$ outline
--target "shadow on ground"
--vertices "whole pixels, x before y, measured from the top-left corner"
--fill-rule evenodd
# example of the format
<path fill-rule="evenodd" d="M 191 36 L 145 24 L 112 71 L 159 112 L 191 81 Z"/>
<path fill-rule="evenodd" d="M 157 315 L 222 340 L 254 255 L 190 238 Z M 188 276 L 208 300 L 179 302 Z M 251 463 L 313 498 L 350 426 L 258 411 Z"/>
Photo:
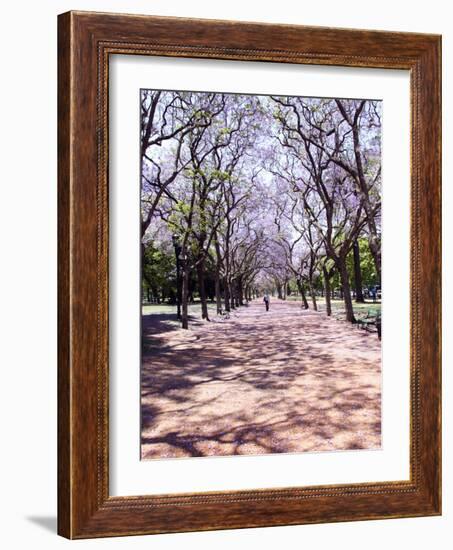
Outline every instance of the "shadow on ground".
<path fill-rule="evenodd" d="M 142 458 L 152 458 L 317 451 L 379 448 L 380 441 L 380 344 L 377 338 L 347 324 L 330 319 L 319 313 L 302 311 L 296 304 L 273 303 L 270 314 L 263 313 L 262 305 L 255 303 L 233 315 L 231 319 L 222 323 L 196 323 L 189 332 L 173 327 L 165 331 L 166 319 L 143 322 L 144 340 L 149 343 L 144 349 L 142 376 Z"/>

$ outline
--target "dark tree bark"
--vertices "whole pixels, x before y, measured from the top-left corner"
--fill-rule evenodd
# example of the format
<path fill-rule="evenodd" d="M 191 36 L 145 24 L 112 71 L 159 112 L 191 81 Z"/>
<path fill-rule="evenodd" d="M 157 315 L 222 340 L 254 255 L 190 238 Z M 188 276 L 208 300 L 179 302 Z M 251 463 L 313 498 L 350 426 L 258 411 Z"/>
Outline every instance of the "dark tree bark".
<path fill-rule="evenodd" d="M 355 301 L 358 303 L 363 303 L 365 302 L 362 289 L 362 275 L 360 261 L 360 255 L 359 244 L 356 239 L 353 244 L 353 251 L 354 273 L 355 291 L 356 297 Z"/>
<path fill-rule="evenodd" d="M 310 295 L 311 298 L 314 311 L 317 311 L 317 306 L 316 295 L 313 283 L 310 279 L 309 285 L 309 289 Z"/>
<path fill-rule="evenodd" d="M 238 282 L 238 302 L 239 306 L 243 306 L 244 304 L 244 295 L 243 282 L 242 277 L 239 277 Z"/>
<path fill-rule="evenodd" d="M 332 311 L 331 306 L 331 296 L 330 275 L 324 265 L 323 268 L 323 274 L 324 284 L 325 294 L 326 308 L 326 312 L 327 316 L 331 316 Z"/>
<path fill-rule="evenodd" d="M 350 285 L 349 280 L 349 275 L 347 269 L 346 262 L 344 256 L 340 256 L 337 261 L 337 265 L 340 276 L 343 294 L 343 298 L 345 307 L 346 316 L 346 320 L 352 323 L 356 322 L 354 314 L 353 306 L 352 302 Z"/>
<path fill-rule="evenodd" d="M 218 271 L 216 269 L 215 278 L 215 295 L 216 307 L 216 311 L 218 315 L 221 313 L 222 309 L 221 293 L 220 280 L 220 275 Z"/>
<path fill-rule="evenodd" d="M 216 255 L 215 274 L 215 290 L 216 306 L 216 310 L 218 315 L 222 312 L 221 290 L 220 277 L 222 261 L 221 256 L 220 248 L 217 236 L 217 231 L 214 234 L 214 243 Z"/>
<path fill-rule="evenodd" d="M 188 309 L 189 287 L 189 270 L 186 261 L 182 267 L 182 300 L 181 315 L 182 329 L 188 329 Z"/>
<path fill-rule="evenodd" d="M 298 279 L 296 282 L 298 289 L 299 293 L 301 294 L 302 302 L 302 307 L 305 309 L 309 309 L 309 305 L 307 300 L 304 288 L 302 281 Z"/>
<path fill-rule="evenodd" d="M 225 311 L 230 312 L 231 310 L 231 302 L 230 287 L 229 282 L 227 277 L 225 275 L 224 280 L 224 295 L 225 307 Z"/>
<path fill-rule="evenodd" d="M 236 309 L 235 294 L 235 288 L 234 281 L 230 281 L 229 285 L 230 303 L 230 308 L 232 309 Z"/>
<path fill-rule="evenodd" d="M 205 276 L 204 261 L 204 257 L 198 261 L 197 266 L 197 273 L 198 285 L 201 303 L 202 315 L 202 319 L 209 320 L 206 291 L 205 284 Z"/>
<path fill-rule="evenodd" d="M 381 280 L 381 246 L 376 224 L 374 211 L 370 198 L 369 188 L 367 182 L 363 165 L 361 147 L 359 127 L 359 118 L 366 102 L 365 99 L 361 101 L 352 119 L 348 115 L 341 101 L 337 99 L 336 102 L 342 115 L 345 120 L 351 127 L 354 146 L 354 153 L 355 157 L 356 171 L 347 166 L 335 159 L 333 160 L 349 172 L 359 184 L 362 196 L 364 199 L 364 207 L 367 217 L 367 223 L 370 234 L 369 243 L 370 249 L 375 265 L 379 281 Z"/>
<path fill-rule="evenodd" d="M 374 262 L 376 269 L 377 277 L 380 285 L 381 279 L 381 248 L 380 239 L 376 236 L 370 236 L 369 241 L 369 246 Z"/>
<path fill-rule="evenodd" d="M 232 301 L 234 305 L 234 307 L 236 310 L 239 306 L 239 298 L 238 283 L 237 279 L 234 279 L 232 283 Z"/>

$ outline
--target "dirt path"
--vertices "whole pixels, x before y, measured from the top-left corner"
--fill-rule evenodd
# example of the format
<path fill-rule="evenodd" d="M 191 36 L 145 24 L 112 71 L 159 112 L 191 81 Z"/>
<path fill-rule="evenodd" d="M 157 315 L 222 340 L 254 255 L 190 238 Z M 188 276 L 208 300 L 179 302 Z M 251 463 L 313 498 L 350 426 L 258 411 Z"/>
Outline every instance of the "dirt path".
<path fill-rule="evenodd" d="M 190 331 L 170 330 L 155 334 L 155 325 L 144 318 L 144 330 L 151 347 L 144 355 L 142 373 L 142 459 L 175 457 L 341 450 L 380 448 L 380 390 L 380 343 L 376 335 L 367 333 L 345 323 L 326 318 L 324 314 L 301 310 L 299 304 L 274 300 L 267 314 L 261 301 L 254 302 L 235 313 L 229 320 L 198 325 Z"/>

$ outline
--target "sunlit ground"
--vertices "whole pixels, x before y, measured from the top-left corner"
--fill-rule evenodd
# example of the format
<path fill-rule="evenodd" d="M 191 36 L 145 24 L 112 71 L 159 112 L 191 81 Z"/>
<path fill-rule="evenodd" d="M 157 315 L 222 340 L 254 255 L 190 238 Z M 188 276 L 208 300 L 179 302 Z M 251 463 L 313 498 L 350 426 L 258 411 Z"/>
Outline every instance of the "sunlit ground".
<path fill-rule="evenodd" d="M 142 315 L 161 314 L 176 314 L 176 305 L 166 304 L 147 304 L 142 306 Z M 354 312 L 360 315 L 365 311 L 379 312 L 381 309 L 381 302 L 379 301 L 375 303 L 371 300 L 368 300 L 364 303 L 353 303 Z M 201 306 L 199 301 L 195 301 L 195 303 L 189 305 L 189 314 L 201 318 Z M 344 301 L 335 299 L 331 301 L 331 304 L 333 311 L 340 311 L 344 310 Z M 319 297 L 317 301 L 319 311 L 325 311 L 325 298 Z M 216 315 L 216 303 L 208 302 L 209 315 Z M 300 298 L 289 296 L 286 301 L 296 302 L 300 304 Z M 310 308 L 312 308 L 311 301 L 310 302 Z"/>
<path fill-rule="evenodd" d="M 323 314 L 304 310 L 294 301 L 279 301 L 274 299 L 267 314 L 260 299 L 230 314 L 230 319 L 221 320 L 214 315 L 211 323 L 199 320 L 199 305 L 191 306 L 192 317 L 189 331 L 181 330 L 175 318 L 175 306 L 146 306 L 143 320 L 142 408 L 142 455 L 144 459 L 158 458 L 244 454 L 286 453 L 379 448 L 381 443 L 381 346 L 377 335 Z M 370 309 L 371 303 L 360 306 Z"/>

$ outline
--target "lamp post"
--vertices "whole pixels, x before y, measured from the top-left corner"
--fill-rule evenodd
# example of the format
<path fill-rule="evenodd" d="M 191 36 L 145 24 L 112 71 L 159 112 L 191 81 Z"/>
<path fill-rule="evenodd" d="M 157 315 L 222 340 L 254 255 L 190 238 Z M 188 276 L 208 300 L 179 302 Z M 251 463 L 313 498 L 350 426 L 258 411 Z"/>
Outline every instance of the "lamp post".
<path fill-rule="evenodd" d="M 173 234 L 172 239 L 173 244 L 175 252 L 176 262 L 176 268 L 177 302 L 177 319 L 180 320 L 181 318 L 181 295 L 180 272 L 180 255 L 181 251 L 180 236 L 177 234 Z"/>

